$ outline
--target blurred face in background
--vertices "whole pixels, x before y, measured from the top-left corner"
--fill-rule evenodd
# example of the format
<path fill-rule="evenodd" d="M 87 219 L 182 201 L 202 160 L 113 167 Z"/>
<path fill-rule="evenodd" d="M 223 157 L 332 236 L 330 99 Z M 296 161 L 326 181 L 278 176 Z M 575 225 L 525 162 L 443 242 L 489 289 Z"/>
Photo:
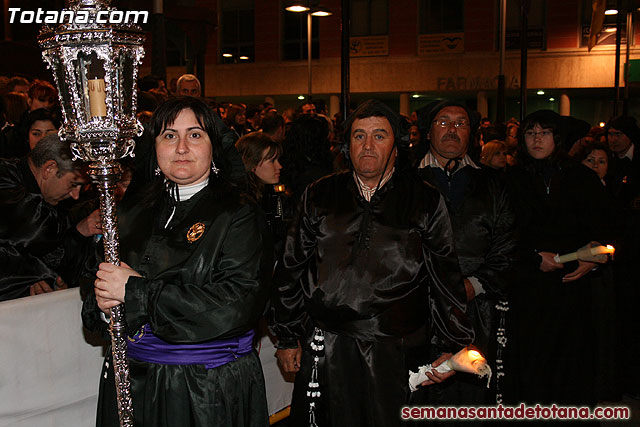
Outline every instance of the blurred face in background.
<path fill-rule="evenodd" d="M 57 128 L 55 126 L 51 121 L 47 120 L 37 120 L 30 127 L 28 135 L 28 139 L 30 150 L 32 150 L 40 140 L 49 134 L 57 132 Z"/>
<path fill-rule="evenodd" d="M 42 108 L 49 109 L 49 110 L 53 108 L 55 104 L 55 99 L 47 97 L 42 97 L 33 99 L 28 97 L 28 103 L 30 111 L 33 111 Z"/>
<path fill-rule="evenodd" d="M 198 82 L 194 80 L 189 81 L 182 81 L 178 89 L 178 95 L 185 96 L 200 97 L 201 93 L 200 86 Z"/>
<path fill-rule="evenodd" d="M 304 104 L 302 107 L 302 114 L 316 115 L 316 108 L 314 104 L 310 103 L 308 104 Z"/>
<path fill-rule="evenodd" d="M 276 155 L 269 159 L 265 159 L 269 151 L 269 147 L 263 151 L 262 155 L 262 159 L 258 165 L 252 170 L 258 178 L 265 184 L 275 184 L 279 183 L 280 177 L 280 172 L 282 167 Z"/>
<path fill-rule="evenodd" d="M 505 142 L 507 145 L 507 147 L 514 148 L 516 147 L 518 142 L 517 139 L 518 126 L 514 125 L 512 125 L 507 128 L 507 133 Z"/>
<path fill-rule="evenodd" d="M 502 169 L 506 167 L 507 163 L 507 154 L 506 150 L 502 149 L 500 149 L 495 153 L 490 162 L 489 166 L 495 169 Z"/>
<path fill-rule="evenodd" d="M 632 143 L 630 139 L 627 135 L 620 131 L 614 128 L 609 128 L 607 135 L 607 139 L 610 150 L 618 156 L 621 157 L 626 153 Z"/>
<path fill-rule="evenodd" d="M 420 137 L 420 133 L 418 129 L 418 126 L 414 125 L 412 125 L 409 130 L 409 137 L 410 147 L 414 147 L 418 145 L 419 143 Z"/>
<path fill-rule="evenodd" d="M 240 110 L 242 111 L 238 111 L 235 117 L 235 122 L 240 125 L 245 125 L 246 123 L 246 111 L 244 110 Z"/>
<path fill-rule="evenodd" d="M 603 150 L 597 149 L 590 152 L 591 153 L 581 162 L 586 166 L 594 170 L 598 175 L 600 179 L 603 179 L 607 173 L 608 169 L 608 160 L 607 153 Z"/>

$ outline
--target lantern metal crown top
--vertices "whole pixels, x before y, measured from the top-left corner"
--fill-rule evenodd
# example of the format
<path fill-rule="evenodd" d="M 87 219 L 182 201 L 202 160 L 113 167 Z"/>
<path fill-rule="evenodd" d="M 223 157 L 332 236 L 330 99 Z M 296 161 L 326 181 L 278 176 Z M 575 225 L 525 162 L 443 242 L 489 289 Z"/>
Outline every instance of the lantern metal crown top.
<path fill-rule="evenodd" d="M 144 34 L 136 24 L 103 24 L 104 16 L 110 16 L 117 10 L 109 7 L 110 0 L 68 0 L 66 12 L 71 18 L 61 23 L 55 28 L 45 25 L 41 30 L 38 40 L 43 52 L 43 58 L 53 73 L 61 104 L 64 122 L 59 132 L 60 138 L 71 140 L 74 155 L 84 160 L 109 161 L 132 154 L 134 145 L 132 137 L 141 135 L 143 129 L 136 117 L 138 68 L 144 55 L 143 47 Z"/>

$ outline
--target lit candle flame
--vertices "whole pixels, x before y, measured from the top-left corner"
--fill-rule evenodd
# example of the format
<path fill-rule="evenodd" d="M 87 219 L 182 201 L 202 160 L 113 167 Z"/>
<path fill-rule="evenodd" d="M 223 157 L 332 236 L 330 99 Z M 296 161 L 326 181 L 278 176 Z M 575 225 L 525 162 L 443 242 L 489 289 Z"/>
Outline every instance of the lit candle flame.
<path fill-rule="evenodd" d="M 474 350 L 469 350 L 468 354 L 470 358 L 475 359 L 480 359 L 484 357 L 478 352 L 479 351 Z"/>

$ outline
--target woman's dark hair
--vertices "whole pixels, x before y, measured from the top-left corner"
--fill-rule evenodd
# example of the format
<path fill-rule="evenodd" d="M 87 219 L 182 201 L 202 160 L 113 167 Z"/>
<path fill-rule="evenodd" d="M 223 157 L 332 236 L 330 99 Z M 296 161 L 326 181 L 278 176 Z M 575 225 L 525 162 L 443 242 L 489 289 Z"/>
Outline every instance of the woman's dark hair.
<path fill-rule="evenodd" d="M 583 162 L 593 151 L 600 150 L 604 151 L 608 160 L 609 168 L 607 175 L 610 173 L 613 163 L 614 159 L 613 154 L 610 150 L 607 144 L 601 142 L 595 141 L 588 144 L 583 148 L 581 150 L 578 155 L 578 161 Z"/>
<path fill-rule="evenodd" d="M 206 103 L 197 98 L 191 97 L 178 97 L 165 102 L 156 109 L 149 123 L 149 127 L 151 131 L 152 145 L 152 154 L 150 159 L 152 163 L 152 171 L 158 167 L 155 149 L 155 138 L 161 134 L 165 129 L 175 121 L 180 112 L 186 109 L 191 110 L 194 114 L 197 120 L 209 137 L 212 145 L 212 160 L 223 175 L 228 171 L 228 167 L 224 159 L 222 152 L 220 137 L 215 124 L 214 113 Z"/>
<path fill-rule="evenodd" d="M 155 139 L 169 126 L 173 123 L 181 112 L 186 109 L 193 112 L 199 124 L 207 134 L 212 144 L 212 159 L 219 170 L 217 174 L 211 173 L 209 177 L 209 185 L 222 180 L 225 188 L 233 185 L 225 181 L 229 170 L 229 166 L 223 155 L 220 136 L 215 125 L 214 113 L 205 102 L 193 97 L 183 96 L 170 99 L 159 106 L 145 127 L 145 133 L 136 143 L 136 160 L 135 171 L 130 185 L 123 200 L 133 198 L 138 203 L 151 206 L 155 203 L 168 186 L 171 192 L 176 184 L 166 183 L 162 174 L 156 175 L 156 171 L 158 167 Z"/>
<path fill-rule="evenodd" d="M 525 133 L 538 125 L 543 129 L 550 129 L 553 134 L 555 148 L 547 160 L 552 164 L 557 164 L 565 162 L 568 158 L 563 139 L 565 133 L 563 127 L 562 116 L 550 110 L 539 110 L 528 115 L 521 124 L 518 130 L 518 163 L 527 169 L 533 169 L 536 160 L 530 155 L 526 147 L 525 138 Z"/>
<path fill-rule="evenodd" d="M 253 169 L 260 165 L 261 162 L 273 159 L 278 159 L 282 153 L 282 147 L 268 136 L 260 132 L 252 132 L 243 136 L 236 142 L 235 146 L 242 158 L 249 180 L 250 189 L 257 201 L 261 198 L 264 187 L 264 183 L 260 179 L 254 172 Z M 264 155 L 266 149 L 266 154 Z"/>
<path fill-rule="evenodd" d="M 236 116 L 242 112 L 246 113 L 246 109 L 241 105 L 237 104 L 233 104 L 226 109 L 225 122 L 229 127 L 234 127 L 239 125 L 236 122 Z"/>
<path fill-rule="evenodd" d="M 57 115 L 53 113 L 47 109 L 41 108 L 32 111 L 28 113 L 25 119 L 24 124 L 24 130 L 28 133 L 32 126 L 36 121 L 50 121 L 58 130 L 61 124 L 60 119 Z"/>

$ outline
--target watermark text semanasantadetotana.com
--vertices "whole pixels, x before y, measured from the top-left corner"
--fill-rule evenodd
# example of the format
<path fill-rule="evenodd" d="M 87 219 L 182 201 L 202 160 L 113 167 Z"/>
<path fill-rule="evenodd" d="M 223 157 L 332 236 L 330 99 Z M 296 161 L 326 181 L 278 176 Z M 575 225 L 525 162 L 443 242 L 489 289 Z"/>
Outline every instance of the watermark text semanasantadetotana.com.
<path fill-rule="evenodd" d="M 407 406 L 401 409 L 401 420 L 408 420 L 537 420 L 630 420 L 630 409 L 624 406 L 614 407 L 597 407 L 593 408 L 585 407 L 551 405 L 547 406 L 538 404 L 529 406 L 522 403 L 518 406 L 479 406 L 475 407 L 467 406 L 454 407 L 448 406 L 415 406 L 411 407 Z"/>
<path fill-rule="evenodd" d="M 61 24 L 65 23 L 82 24 L 94 23 L 103 24 L 130 24 L 147 23 L 149 12 L 145 11 L 100 10 L 93 16 L 86 10 L 64 10 L 60 11 L 52 10 L 43 10 L 41 7 L 36 10 L 26 10 L 11 6 L 8 10 L 10 14 L 9 19 L 10 23 L 18 22 L 24 24 L 30 24 L 34 23 L 43 24 Z"/>

